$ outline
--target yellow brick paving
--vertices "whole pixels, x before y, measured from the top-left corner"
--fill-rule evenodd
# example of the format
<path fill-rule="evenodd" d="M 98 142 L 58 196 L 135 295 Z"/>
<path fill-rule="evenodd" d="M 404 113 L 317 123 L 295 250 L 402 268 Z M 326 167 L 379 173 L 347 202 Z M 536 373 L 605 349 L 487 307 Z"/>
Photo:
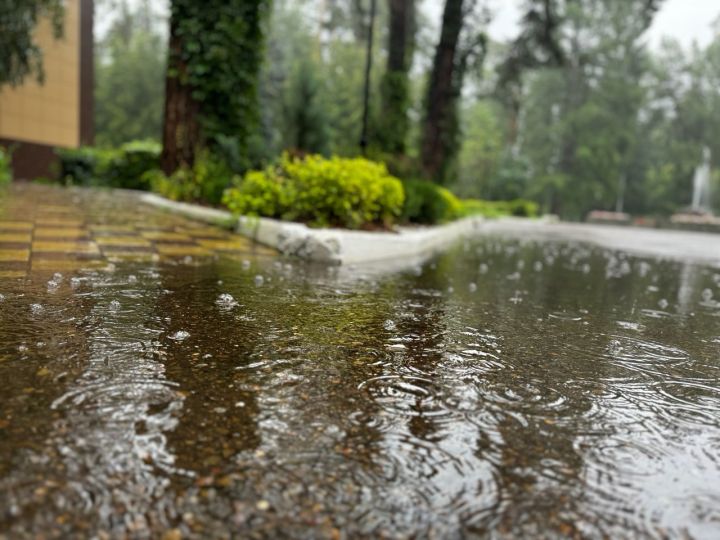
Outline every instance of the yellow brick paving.
<path fill-rule="evenodd" d="M 195 261 L 221 256 L 235 258 L 242 256 L 275 256 L 276 252 L 224 229 L 197 222 L 149 207 L 139 202 L 135 194 L 97 190 L 69 189 L 28 184 L 15 184 L 0 193 L 0 279 L 14 279 L 26 277 L 32 272 L 78 271 L 105 267 L 110 263 L 128 261 L 153 263 L 168 260 Z"/>

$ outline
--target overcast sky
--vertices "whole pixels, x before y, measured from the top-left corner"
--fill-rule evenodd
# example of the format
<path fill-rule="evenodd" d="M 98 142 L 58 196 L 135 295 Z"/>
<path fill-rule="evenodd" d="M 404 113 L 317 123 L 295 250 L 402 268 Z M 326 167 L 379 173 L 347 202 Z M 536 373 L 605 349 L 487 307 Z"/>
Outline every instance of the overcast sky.
<path fill-rule="evenodd" d="M 684 46 L 689 47 L 695 40 L 701 45 L 707 45 L 711 40 L 713 35 L 713 23 L 717 21 L 720 16 L 720 0 L 665 0 L 648 33 L 649 44 L 656 48 L 663 36 L 670 36 L 680 41 Z M 523 4 L 523 0 L 490 0 L 490 5 L 494 8 L 495 17 L 489 28 L 490 36 L 497 40 L 506 40 L 517 35 L 520 10 Z M 431 20 L 440 20 L 442 12 L 443 0 L 424 0 L 424 6 Z M 625 1 L 623 0 L 607 0 L 611 1 Z"/>

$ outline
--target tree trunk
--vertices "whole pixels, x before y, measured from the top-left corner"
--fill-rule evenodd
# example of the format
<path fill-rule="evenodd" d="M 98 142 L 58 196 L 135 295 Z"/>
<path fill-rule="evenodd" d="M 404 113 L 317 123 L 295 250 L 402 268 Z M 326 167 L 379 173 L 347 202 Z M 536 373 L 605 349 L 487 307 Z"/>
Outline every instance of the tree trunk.
<path fill-rule="evenodd" d="M 201 143 L 201 133 L 199 121 L 199 103 L 192 98 L 192 88 L 182 82 L 187 68 L 182 58 L 182 39 L 176 34 L 177 27 L 175 18 L 171 15 L 167 73 L 166 77 L 165 103 L 163 129 L 163 148 L 161 156 L 161 168 L 166 175 L 170 175 L 182 166 L 193 166 L 196 148 Z"/>
<path fill-rule="evenodd" d="M 388 51 L 387 67 L 381 84 L 382 114 L 380 121 L 381 130 L 379 134 L 380 142 L 384 150 L 391 153 L 400 155 L 405 153 L 407 135 L 409 127 L 408 113 L 409 103 L 409 84 L 408 73 L 411 66 L 414 46 L 414 17 L 415 11 L 414 0 L 389 0 L 390 16 L 389 20 Z"/>
<path fill-rule="evenodd" d="M 391 72 L 399 71 L 407 72 L 410 66 L 413 46 L 412 40 L 412 36 L 414 29 L 414 0 L 389 0 L 390 10 L 387 70 Z"/>
<path fill-rule="evenodd" d="M 456 57 L 463 20 L 463 0 L 446 0 L 443 17 L 440 41 L 437 46 L 426 98 L 426 112 L 424 121 L 421 151 L 421 158 L 424 174 L 430 179 L 441 182 L 447 165 L 448 150 L 454 144 L 447 137 L 454 137 L 454 95 L 456 91 Z"/>

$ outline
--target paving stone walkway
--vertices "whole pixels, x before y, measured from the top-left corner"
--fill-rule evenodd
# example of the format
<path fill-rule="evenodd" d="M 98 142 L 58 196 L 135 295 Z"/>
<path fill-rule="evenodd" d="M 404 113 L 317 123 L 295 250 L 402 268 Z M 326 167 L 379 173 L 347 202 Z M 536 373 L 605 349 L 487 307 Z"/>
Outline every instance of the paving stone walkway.
<path fill-rule="evenodd" d="M 0 278 L 24 278 L 31 272 L 92 269 L 127 260 L 136 261 L 161 262 L 170 260 L 190 262 L 211 257 L 275 256 L 276 252 L 228 231 L 157 210 L 140 202 L 135 194 L 126 192 L 74 188 L 70 189 L 30 184 L 15 184 L 0 192 Z"/>

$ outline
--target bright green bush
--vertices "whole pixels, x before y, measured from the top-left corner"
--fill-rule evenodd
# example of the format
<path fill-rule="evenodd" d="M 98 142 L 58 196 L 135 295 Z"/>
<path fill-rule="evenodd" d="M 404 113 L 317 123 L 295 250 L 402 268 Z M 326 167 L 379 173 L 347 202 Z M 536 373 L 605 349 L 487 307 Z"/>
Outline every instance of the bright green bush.
<path fill-rule="evenodd" d="M 161 171 L 156 169 L 146 172 L 143 176 L 143 181 L 149 186 L 151 190 L 173 200 L 191 202 L 202 202 L 215 205 L 220 204 L 224 190 L 232 183 L 233 175 L 226 163 L 207 151 L 202 151 L 196 156 L 196 160 L 192 168 L 183 167 L 174 172 L 170 177 L 165 176 Z"/>
<path fill-rule="evenodd" d="M 313 226 L 337 226 L 355 229 L 375 225 L 391 226 L 401 214 L 404 200 L 402 183 L 388 173 L 385 165 L 360 158 L 349 159 L 336 157 L 328 159 L 313 154 L 304 158 L 294 158 L 285 153 L 278 165 L 261 171 L 250 171 L 236 186 L 226 192 L 222 202 L 236 214 L 262 216 L 303 222 Z"/>
<path fill-rule="evenodd" d="M 133 141 L 115 149 L 84 147 L 76 149 L 58 149 L 57 153 L 60 160 L 60 178 L 69 184 L 88 186 L 101 186 L 144 190 L 149 189 L 149 184 L 142 178 L 145 172 L 159 167 L 159 162 L 161 147 L 158 143 L 151 141 Z"/>
<path fill-rule="evenodd" d="M 12 179 L 11 154 L 10 150 L 0 146 L 0 186 L 10 183 Z"/>

